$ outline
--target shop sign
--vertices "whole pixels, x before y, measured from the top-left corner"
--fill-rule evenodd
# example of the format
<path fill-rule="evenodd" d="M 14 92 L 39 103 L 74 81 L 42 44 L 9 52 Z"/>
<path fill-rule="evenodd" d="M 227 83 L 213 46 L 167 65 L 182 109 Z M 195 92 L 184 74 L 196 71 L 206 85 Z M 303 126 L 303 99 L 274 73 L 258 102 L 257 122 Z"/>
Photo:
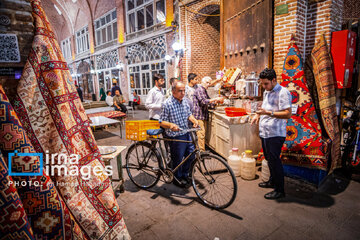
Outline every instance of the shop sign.
<path fill-rule="evenodd" d="M 288 4 L 281 4 L 283 5 L 276 6 L 276 15 L 280 15 L 287 14 L 288 12 Z"/>

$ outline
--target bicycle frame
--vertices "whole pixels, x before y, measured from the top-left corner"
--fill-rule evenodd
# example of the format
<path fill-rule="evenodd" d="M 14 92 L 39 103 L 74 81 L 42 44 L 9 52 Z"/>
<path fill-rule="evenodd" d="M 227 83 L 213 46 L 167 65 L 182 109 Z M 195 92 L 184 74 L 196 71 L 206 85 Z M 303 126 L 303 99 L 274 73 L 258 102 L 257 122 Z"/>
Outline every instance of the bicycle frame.
<path fill-rule="evenodd" d="M 196 140 L 196 137 L 193 135 L 196 133 L 192 132 L 189 132 L 192 139 L 192 141 L 181 140 L 168 138 L 153 138 L 151 137 L 146 140 L 151 140 L 151 141 L 156 143 L 154 144 L 153 142 L 152 144 L 154 147 L 155 148 L 157 142 L 159 142 L 160 151 L 161 159 L 163 166 L 165 166 L 165 169 L 170 169 L 168 166 L 168 165 L 165 160 L 167 157 L 163 151 L 163 149 L 161 143 L 163 140 L 164 144 L 166 150 L 165 142 L 174 142 L 193 143 L 195 146 L 195 150 L 190 153 L 180 162 L 178 166 L 171 170 L 171 171 L 173 174 L 194 154 L 196 155 L 195 158 L 199 158 L 200 156 L 200 151 L 198 143 Z"/>

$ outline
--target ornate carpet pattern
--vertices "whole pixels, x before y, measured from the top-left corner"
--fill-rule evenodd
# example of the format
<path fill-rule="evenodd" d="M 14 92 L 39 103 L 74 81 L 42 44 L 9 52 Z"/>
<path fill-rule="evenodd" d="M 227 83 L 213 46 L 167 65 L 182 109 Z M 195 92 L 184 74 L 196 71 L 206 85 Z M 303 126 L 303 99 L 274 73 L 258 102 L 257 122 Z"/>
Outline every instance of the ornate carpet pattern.
<path fill-rule="evenodd" d="M 37 156 L 13 156 L 11 160 L 11 166 L 5 165 L 7 172 L 10 167 L 13 173 L 37 173 L 41 172 L 42 176 L 12 176 L 12 179 L 18 183 L 16 187 L 12 184 L 13 187 L 19 195 L 29 221 L 35 239 L 70 239 L 74 238 L 81 239 L 84 237 L 79 227 L 63 201 L 59 195 L 53 182 L 47 174 L 40 167 L 40 158 Z M 35 150 L 27 137 L 19 120 L 4 92 L 0 85 L 0 149 L 8 163 L 8 154 L 16 151 L 19 153 L 35 153 Z"/>
<path fill-rule="evenodd" d="M 0 152 L 0 238 L 1 240 L 34 239 L 33 232 L 32 230 L 22 202 L 16 188 L 13 184 L 9 184 L 14 181 L 8 174 L 8 169 L 4 159 Z"/>
<path fill-rule="evenodd" d="M 83 239 L 130 239 L 126 226 L 112 189 L 110 180 L 105 173 L 103 161 L 90 128 L 88 118 L 80 101 L 68 68 L 47 18 L 38 0 L 31 0 L 36 32 L 30 53 L 17 89 L 18 95 L 12 103 L 15 111 L 31 144 L 37 153 L 74 155 L 79 157 L 79 162 L 63 164 L 63 170 L 58 172 L 55 176 L 51 175 L 61 198 L 76 222 L 78 227 L 72 225 L 71 234 L 81 229 L 85 236 L 66 236 L 66 238 Z M 67 217 L 41 212 L 45 217 L 49 217 L 53 221 L 57 218 L 54 223 L 46 221 L 47 225 L 62 222 L 61 217 L 68 221 Z M 87 169 L 87 171 L 79 171 L 79 176 L 64 175 L 63 171 L 68 171 L 74 167 Z"/>
<path fill-rule="evenodd" d="M 108 112 L 103 112 L 87 114 L 87 115 L 89 118 L 92 117 L 103 116 L 109 118 L 118 118 L 126 116 L 126 114 L 122 112 L 118 111 L 106 111 Z"/>
<path fill-rule="evenodd" d="M 325 129 L 327 134 L 332 141 L 331 150 L 331 164 L 330 171 L 331 171 L 341 166 L 340 155 L 340 132 L 338 124 L 338 119 L 336 111 L 336 105 L 335 84 L 332 73 L 332 64 L 330 55 L 324 35 L 323 34 L 315 45 L 311 53 L 311 58 L 314 76 L 318 95 L 319 106 L 321 111 L 321 118 Z"/>
<path fill-rule="evenodd" d="M 285 163 L 327 170 L 328 142 L 323 140 L 321 129 L 314 105 L 307 87 L 304 75 L 303 64 L 299 50 L 295 43 L 294 38 L 292 37 L 284 63 L 283 69 L 281 86 L 286 87 L 290 92 L 292 96 L 292 104 L 298 106 L 297 114 L 293 114 L 287 125 L 287 136 L 282 151 L 282 161 Z"/>

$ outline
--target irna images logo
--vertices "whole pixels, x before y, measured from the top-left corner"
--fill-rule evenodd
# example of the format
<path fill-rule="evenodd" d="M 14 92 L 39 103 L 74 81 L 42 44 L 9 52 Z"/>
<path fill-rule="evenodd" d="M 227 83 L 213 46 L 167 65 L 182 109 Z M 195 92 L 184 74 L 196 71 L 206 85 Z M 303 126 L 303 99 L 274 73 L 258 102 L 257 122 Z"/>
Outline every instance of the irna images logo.
<path fill-rule="evenodd" d="M 8 153 L 9 172 L 9 176 L 42 176 L 43 174 L 43 153 L 18 153 L 18 151 L 14 151 L 13 153 Z M 38 160 L 34 159 L 38 158 L 40 165 L 37 172 L 36 170 L 34 173 L 33 165 L 34 166 L 33 162 Z M 21 167 L 21 172 L 17 171 L 13 172 L 13 166 L 18 166 L 20 161 L 22 162 Z M 14 164 L 11 163 L 14 161 Z"/>

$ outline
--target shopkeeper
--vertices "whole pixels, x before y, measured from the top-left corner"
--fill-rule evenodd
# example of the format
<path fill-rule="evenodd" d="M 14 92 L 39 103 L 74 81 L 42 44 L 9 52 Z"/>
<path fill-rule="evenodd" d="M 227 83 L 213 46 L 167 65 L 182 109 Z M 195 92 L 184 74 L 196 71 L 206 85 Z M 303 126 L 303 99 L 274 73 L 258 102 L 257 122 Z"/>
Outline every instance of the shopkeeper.
<path fill-rule="evenodd" d="M 285 197 L 284 186 L 284 172 L 280 157 L 282 147 L 286 137 L 286 129 L 287 121 L 291 116 L 291 95 L 288 90 L 277 83 L 275 70 L 266 68 L 260 74 L 260 80 L 263 88 L 265 89 L 263 102 L 261 107 L 257 112 L 256 116 L 251 123 L 259 123 L 259 133 L 265 158 L 268 162 L 270 173 L 270 180 L 267 182 L 263 182 L 259 183 L 259 187 L 266 188 L 274 188 L 274 190 L 264 195 L 265 199 L 276 199 Z"/>

